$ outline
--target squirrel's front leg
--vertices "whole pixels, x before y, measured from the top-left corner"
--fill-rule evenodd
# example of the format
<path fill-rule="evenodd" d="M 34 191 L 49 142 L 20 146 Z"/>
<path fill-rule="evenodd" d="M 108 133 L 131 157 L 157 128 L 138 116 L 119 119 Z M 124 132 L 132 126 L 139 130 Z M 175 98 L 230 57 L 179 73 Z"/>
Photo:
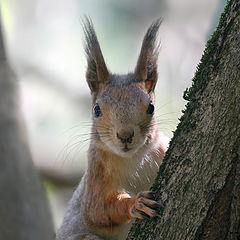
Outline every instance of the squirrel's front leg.
<path fill-rule="evenodd" d="M 130 219 L 139 218 L 139 219 L 148 218 L 152 217 L 159 216 L 158 211 L 160 204 L 157 202 L 153 200 L 153 192 L 149 191 L 145 191 L 137 194 L 136 197 L 131 197 L 126 193 L 121 193 L 113 195 L 109 198 L 108 198 L 106 202 L 107 206 L 109 206 L 109 216 L 112 220 L 114 222 L 120 224 L 124 223 Z"/>
<path fill-rule="evenodd" d="M 116 193 L 106 196 L 103 205 L 98 207 L 95 205 L 94 207 L 96 211 L 94 215 L 88 216 L 85 215 L 86 219 L 91 221 L 87 221 L 89 228 L 97 232 L 107 234 L 114 234 L 119 229 L 126 224 L 129 220 L 137 218 L 141 219 L 155 217 L 155 216 L 159 217 L 158 211 L 160 204 L 153 200 L 153 192 L 149 191 L 145 191 L 137 194 L 136 197 L 130 197 L 130 195 L 126 193 L 120 192 L 122 193 Z M 100 213 L 103 208 L 104 212 Z"/>

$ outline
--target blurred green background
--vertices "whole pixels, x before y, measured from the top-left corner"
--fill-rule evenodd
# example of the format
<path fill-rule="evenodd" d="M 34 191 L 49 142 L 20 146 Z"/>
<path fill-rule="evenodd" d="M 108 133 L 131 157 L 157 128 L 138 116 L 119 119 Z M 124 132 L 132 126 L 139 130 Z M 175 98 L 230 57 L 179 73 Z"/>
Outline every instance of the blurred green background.
<path fill-rule="evenodd" d="M 191 81 L 205 46 L 206 41 L 214 30 L 225 4 L 225 0 L 181 0 L 131 0 L 100 0 L 0 0 L 4 30 L 5 42 L 10 63 L 20 81 L 20 93 L 21 101 L 20 105 L 25 117 L 33 160 L 41 176 L 48 195 L 56 228 L 60 224 L 67 204 L 87 165 L 87 152 L 91 119 L 90 93 L 85 80 L 86 61 L 83 49 L 83 33 L 81 25 L 81 18 L 86 14 L 92 18 L 99 40 L 105 60 L 111 72 L 124 73 L 134 69 L 140 49 L 142 39 L 147 28 L 156 17 L 164 16 L 164 21 L 160 30 L 161 50 L 159 61 L 159 78 L 156 90 L 157 108 L 160 121 L 160 127 L 165 134 L 171 137 L 185 104 L 182 98 L 183 92 L 187 87 L 191 86 Z"/>

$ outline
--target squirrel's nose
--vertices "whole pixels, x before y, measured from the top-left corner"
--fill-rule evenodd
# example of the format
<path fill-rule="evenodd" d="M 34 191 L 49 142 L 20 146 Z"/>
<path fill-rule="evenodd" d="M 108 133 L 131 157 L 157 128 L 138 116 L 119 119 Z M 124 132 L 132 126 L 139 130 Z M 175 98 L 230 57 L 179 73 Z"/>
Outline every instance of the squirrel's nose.
<path fill-rule="evenodd" d="M 132 140 L 134 136 L 134 131 L 128 132 L 130 131 L 120 131 L 119 133 L 118 131 L 116 135 L 119 140 L 123 143 L 132 143 Z"/>

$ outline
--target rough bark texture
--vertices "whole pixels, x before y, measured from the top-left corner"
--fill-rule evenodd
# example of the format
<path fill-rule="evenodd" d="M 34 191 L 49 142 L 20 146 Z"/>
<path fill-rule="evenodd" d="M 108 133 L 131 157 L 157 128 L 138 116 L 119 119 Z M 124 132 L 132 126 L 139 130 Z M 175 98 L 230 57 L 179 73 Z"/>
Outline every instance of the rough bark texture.
<path fill-rule="evenodd" d="M 137 221 L 129 233 L 128 240 L 152 239 L 177 240 L 201 240 L 205 239 L 212 240 L 240 240 L 240 234 L 240 105 L 240 0 L 233 0 L 228 2 L 217 29 L 207 44 L 206 49 L 193 80 L 193 86 L 185 92 L 184 97 L 189 101 L 172 140 L 168 151 L 164 160 L 153 188 L 156 193 L 156 198 L 164 203 L 161 212 L 161 219 L 154 219 L 150 221 Z"/>
<path fill-rule="evenodd" d="M 42 186 L 32 163 L 29 151 L 24 132 L 24 127 L 22 123 L 17 103 L 19 101 L 17 95 L 18 86 L 17 81 L 7 62 L 1 32 L 1 25 L 0 28 L 0 240 L 48 240 L 53 239 L 53 227 L 46 199 L 44 195 Z"/>

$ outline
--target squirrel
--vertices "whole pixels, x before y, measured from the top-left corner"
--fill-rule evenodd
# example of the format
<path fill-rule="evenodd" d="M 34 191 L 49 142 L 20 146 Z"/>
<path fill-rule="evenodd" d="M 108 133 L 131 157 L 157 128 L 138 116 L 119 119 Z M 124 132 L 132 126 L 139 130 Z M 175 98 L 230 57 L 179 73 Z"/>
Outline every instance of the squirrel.
<path fill-rule="evenodd" d="M 110 73 L 105 63 L 91 19 L 87 17 L 83 22 L 83 27 L 85 35 L 85 50 L 87 58 L 87 66 L 86 79 L 91 92 L 92 100 L 92 119 L 91 140 L 88 153 L 88 167 L 70 202 L 62 224 L 56 235 L 56 240 L 115 240 L 125 239 L 132 222 L 131 220 L 155 217 L 159 217 L 158 209 L 159 203 L 153 200 L 153 193 L 147 190 L 151 187 L 168 146 L 169 139 L 158 129 L 155 111 L 154 89 L 158 80 L 157 63 L 159 51 L 159 45 L 157 41 L 157 35 L 162 19 L 155 20 L 148 29 L 143 40 L 139 58 L 134 72 L 123 75 Z"/>

